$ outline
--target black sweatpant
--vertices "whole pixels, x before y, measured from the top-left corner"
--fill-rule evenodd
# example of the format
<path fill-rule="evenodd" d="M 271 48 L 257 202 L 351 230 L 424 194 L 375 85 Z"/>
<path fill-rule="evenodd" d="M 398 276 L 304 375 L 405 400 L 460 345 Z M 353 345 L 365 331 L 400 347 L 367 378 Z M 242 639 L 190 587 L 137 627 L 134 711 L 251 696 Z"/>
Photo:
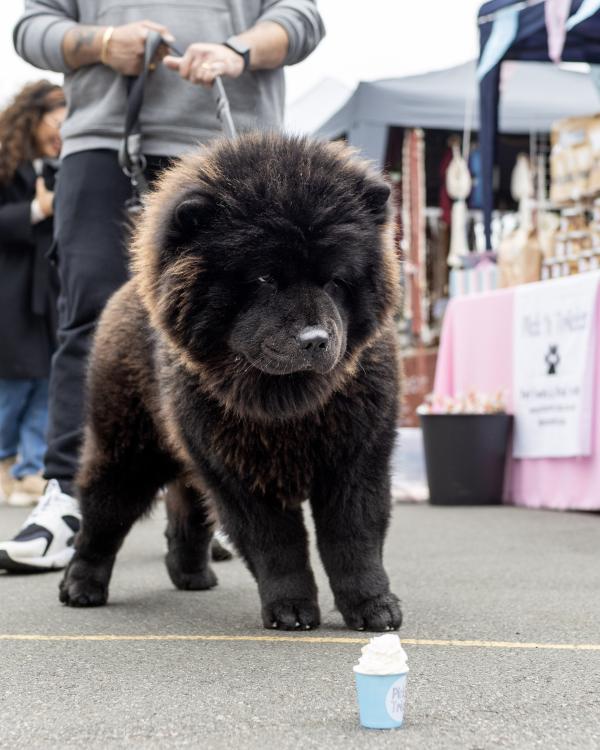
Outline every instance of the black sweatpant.
<path fill-rule="evenodd" d="M 93 333 L 100 314 L 109 298 L 128 278 L 128 259 L 127 255 L 128 221 L 124 203 L 131 197 L 130 183 L 118 165 L 117 152 L 110 150 L 90 150 L 69 155 L 63 160 L 57 182 L 55 196 L 55 219 L 56 255 L 61 287 L 58 305 L 58 347 L 53 359 L 50 379 L 48 444 L 45 460 L 45 477 L 58 479 L 63 491 L 72 494 L 72 480 L 76 473 L 82 434 L 86 364 Z M 148 157 L 147 177 L 151 180 L 169 163 L 167 157 Z"/>

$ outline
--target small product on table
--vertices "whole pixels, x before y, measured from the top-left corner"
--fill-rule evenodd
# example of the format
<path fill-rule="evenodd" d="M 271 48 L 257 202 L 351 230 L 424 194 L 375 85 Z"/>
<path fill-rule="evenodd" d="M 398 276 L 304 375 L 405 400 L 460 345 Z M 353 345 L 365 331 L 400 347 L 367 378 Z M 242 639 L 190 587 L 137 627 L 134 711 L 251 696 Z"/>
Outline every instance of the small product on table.
<path fill-rule="evenodd" d="M 587 227 L 586 214 L 584 206 L 581 203 L 562 209 L 560 220 L 560 231 L 563 233 L 567 233 L 579 231 L 584 231 Z"/>

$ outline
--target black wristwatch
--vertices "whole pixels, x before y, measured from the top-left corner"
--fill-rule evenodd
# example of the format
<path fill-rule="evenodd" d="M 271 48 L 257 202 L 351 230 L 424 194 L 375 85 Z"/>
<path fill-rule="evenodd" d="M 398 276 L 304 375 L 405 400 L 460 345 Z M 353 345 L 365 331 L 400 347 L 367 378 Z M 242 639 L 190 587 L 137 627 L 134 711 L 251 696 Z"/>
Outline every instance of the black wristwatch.
<path fill-rule="evenodd" d="M 230 37 L 222 44 L 242 57 L 244 62 L 244 71 L 248 69 L 250 64 L 250 48 L 248 45 L 234 37 Z"/>

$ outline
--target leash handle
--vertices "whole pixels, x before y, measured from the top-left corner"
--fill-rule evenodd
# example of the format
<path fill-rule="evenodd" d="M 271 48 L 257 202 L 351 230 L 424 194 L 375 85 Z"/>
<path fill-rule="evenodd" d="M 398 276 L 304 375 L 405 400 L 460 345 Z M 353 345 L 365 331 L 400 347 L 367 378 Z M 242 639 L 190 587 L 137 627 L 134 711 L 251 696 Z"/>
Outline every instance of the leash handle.
<path fill-rule="evenodd" d="M 120 145 L 118 155 L 120 165 L 125 174 L 129 177 L 132 188 L 132 197 L 128 202 L 127 209 L 133 213 L 137 212 L 141 204 L 141 195 L 148 190 L 148 186 L 144 171 L 146 165 L 145 158 L 142 152 L 142 135 L 139 121 L 139 117 L 142 106 L 146 81 L 151 72 L 151 63 L 159 47 L 163 42 L 161 35 L 157 32 L 150 30 L 146 39 L 143 66 L 139 75 L 135 77 L 127 77 L 127 105 L 123 138 Z"/>
<path fill-rule="evenodd" d="M 158 49 L 163 42 L 161 35 L 157 32 L 153 30 L 149 30 L 145 43 L 144 56 L 144 60 L 141 72 L 137 77 L 128 77 L 128 98 L 125 125 L 125 134 L 128 135 L 132 132 L 139 132 L 139 115 L 143 102 L 144 90 L 146 82 L 154 67 L 150 67 Z"/>

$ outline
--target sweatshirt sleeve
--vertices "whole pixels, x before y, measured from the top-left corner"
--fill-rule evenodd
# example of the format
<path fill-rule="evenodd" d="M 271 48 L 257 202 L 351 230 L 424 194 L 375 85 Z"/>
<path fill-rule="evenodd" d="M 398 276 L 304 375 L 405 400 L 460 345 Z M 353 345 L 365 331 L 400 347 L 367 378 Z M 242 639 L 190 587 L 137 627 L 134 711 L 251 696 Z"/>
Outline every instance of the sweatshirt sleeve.
<path fill-rule="evenodd" d="M 70 70 L 64 59 L 62 51 L 62 41 L 66 32 L 78 23 L 77 0 L 25 0 L 25 9 L 13 31 L 13 41 L 15 49 L 20 57 L 38 68 L 66 73 Z"/>
<path fill-rule="evenodd" d="M 267 0 L 263 5 L 263 10 L 257 22 L 272 21 L 282 26 L 288 35 L 289 43 L 288 53 L 283 65 L 294 65 L 306 58 L 317 46 L 325 34 L 325 27 L 316 6 L 316 0 Z"/>

